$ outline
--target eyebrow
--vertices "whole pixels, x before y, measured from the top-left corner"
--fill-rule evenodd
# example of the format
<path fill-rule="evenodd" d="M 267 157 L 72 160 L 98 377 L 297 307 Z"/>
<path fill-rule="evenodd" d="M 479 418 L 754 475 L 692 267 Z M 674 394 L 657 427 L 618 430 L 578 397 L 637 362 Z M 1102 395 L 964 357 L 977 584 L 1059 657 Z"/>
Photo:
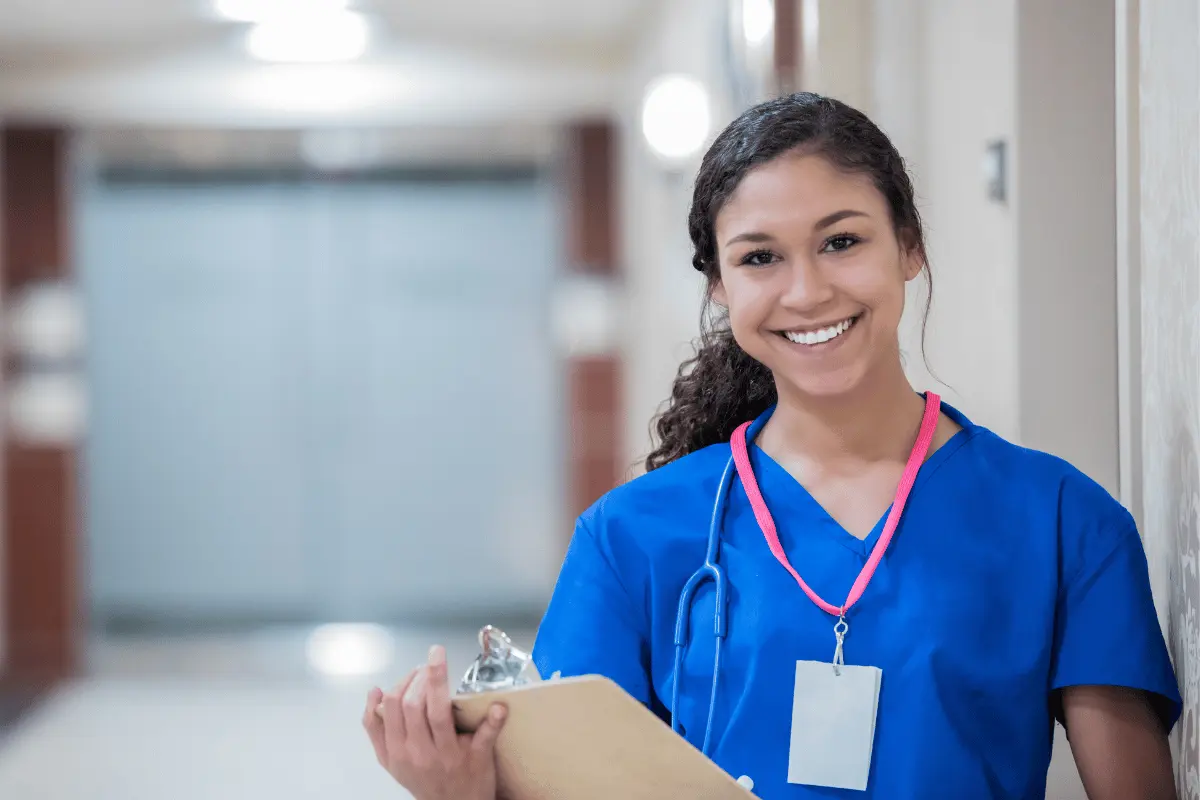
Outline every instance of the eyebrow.
<path fill-rule="evenodd" d="M 831 226 L 849 218 L 870 216 L 865 212 L 852 209 L 846 209 L 831 214 L 818 221 L 814 228 L 816 230 L 820 230 Z"/>
<path fill-rule="evenodd" d="M 866 212 L 850 209 L 845 209 L 828 215 L 817 221 L 813 230 L 822 230 L 849 218 L 860 217 L 869 217 Z M 760 243 L 772 241 L 773 237 L 767 233 L 759 232 L 746 232 L 733 237 L 725 243 L 726 248 L 740 242 Z"/>

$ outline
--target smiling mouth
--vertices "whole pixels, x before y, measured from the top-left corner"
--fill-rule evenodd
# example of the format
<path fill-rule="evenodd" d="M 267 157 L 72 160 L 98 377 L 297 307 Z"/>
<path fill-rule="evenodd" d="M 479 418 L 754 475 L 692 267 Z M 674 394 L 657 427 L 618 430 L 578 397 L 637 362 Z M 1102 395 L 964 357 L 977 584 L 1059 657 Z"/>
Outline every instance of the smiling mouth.
<path fill-rule="evenodd" d="M 796 344 L 812 346 L 824 344 L 841 336 L 852 328 L 861 317 L 861 313 L 834 324 L 816 329 L 804 331 L 778 331 L 779 335 Z"/>

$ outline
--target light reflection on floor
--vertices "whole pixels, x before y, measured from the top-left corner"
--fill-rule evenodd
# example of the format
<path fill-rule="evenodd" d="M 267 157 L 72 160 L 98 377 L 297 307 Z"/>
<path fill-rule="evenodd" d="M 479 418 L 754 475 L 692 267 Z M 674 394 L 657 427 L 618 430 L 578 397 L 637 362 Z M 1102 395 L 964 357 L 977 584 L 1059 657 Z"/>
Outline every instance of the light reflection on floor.
<path fill-rule="evenodd" d="M 242 800 L 328 798 L 365 800 L 407 798 L 406 794 L 379 768 L 359 724 L 367 690 L 373 685 L 389 686 L 425 658 L 430 643 L 446 644 L 452 677 L 464 672 L 478 650 L 473 629 L 412 628 L 399 630 L 326 629 L 314 638 L 312 629 L 274 629 L 257 633 L 144 638 L 126 637 L 95 642 L 89 654 L 89 677 L 60 688 L 0 741 L 0 798 L 31 800 Z M 533 630 L 510 632 L 519 646 L 532 647 Z M 374 667 L 370 674 L 325 674 L 321 672 L 352 673 L 356 665 Z"/>

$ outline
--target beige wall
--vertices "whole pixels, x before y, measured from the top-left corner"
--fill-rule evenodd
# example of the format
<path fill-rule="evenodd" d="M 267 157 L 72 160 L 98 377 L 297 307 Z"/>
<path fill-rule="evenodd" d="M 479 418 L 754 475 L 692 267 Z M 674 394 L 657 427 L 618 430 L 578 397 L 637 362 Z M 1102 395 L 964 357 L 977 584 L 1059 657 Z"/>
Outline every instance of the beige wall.
<path fill-rule="evenodd" d="M 1016 253 L 1016 219 L 1013 203 L 1001 204 L 987 198 L 982 169 L 986 146 L 993 140 L 1014 141 L 1016 125 L 1016 0 L 965 1 L 951 0 L 875 0 L 870 28 L 873 45 L 871 104 L 866 108 L 894 141 L 914 174 L 918 200 L 926 225 L 934 291 L 926 347 L 931 375 L 921 355 L 919 329 L 925 286 L 914 284 L 905 321 L 903 344 L 910 376 L 915 385 L 933 387 L 977 421 L 1012 439 L 1019 439 L 1018 296 Z"/>
<path fill-rule="evenodd" d="M 1182 799 L 1200 798 L 1200 540 L 1200 152 L 1200 4 L 1195 0 L 1140 0 L 1140 41 L 1136 41 L 1140 110 L 1137 203 L 1140 207 L 1141 377 L 1144 538 L 1155 588 L 1185 702 L 1184 715 L 1174 734 Z"/>
<path fill-rule="evenodd" d="M 857 108 L 867 109 L 871 103 L 872 81 L 872 63 L 870 55 L 874 38 L 871 31 L 872 0 L 807 0 L 801 4 L 804 55 L 803 64 L 803 89 L 838 98 Z"/>
<path fill-rule="evenodd" d="M 1010 0 L 965 3 L 958 0 L 925 0 L 913 15 L 922 22 L 915 42 L 891 42 L 891 48 L 917 47 L 916 59 L 906 55 L 906 68 L 915 66 L 920 118 L 909 146 L 927 232 L 934 290 L 926 352 L 948 402 L 959 406 L 976 421 L 1009 438 L 1018 438 L 1017 285 L 1013 208 L 987 199 L 981 167 L 987 142 L 999 139 L 1013 142 L 1015 126 L 1015 4 Z M 920 296 L 911 298 L 906 352 L 914 383 L 940 388 L 925 371 L 915 327 L 921 310 Z M 875 38 L 882 48 L 882 32 Z"/>
<path fill-rule="evenodd" d="M 1114 494 L 1118 494 L 1117 335 L 1116 306 L 1115 19 L 1112 0 L 1019 0 L 1017 18 L 1016 205 L 1019 323 L 1019 433 L 1026 444 L 1064 456 Z"/>
<path fill-rule="evenodd" d="M 692 353 L 692 339 L 698 334 L 703 282 L 691 266 L 691 249 L 685 224 L 695 163 L 678 173 L 667 173 L 646 148 L 640 129 L 639 108 L 646 84 L 662 73 L 685 72 L 707 82 L 714 101 L 714 133 L 730 121 L 729 111 L 723 107 L 718 31 L 722 3 L 715 0 L 667 0 L 645 30 L 621 91 L 620 119 L 622 128 L 620 194 L 626 306 L 624 318 L 625 411 L 625 439 L 629 462 L 640 461 L 649 450 L 649 420 L 670 392 L 672 381 L 681 362 Z"/>

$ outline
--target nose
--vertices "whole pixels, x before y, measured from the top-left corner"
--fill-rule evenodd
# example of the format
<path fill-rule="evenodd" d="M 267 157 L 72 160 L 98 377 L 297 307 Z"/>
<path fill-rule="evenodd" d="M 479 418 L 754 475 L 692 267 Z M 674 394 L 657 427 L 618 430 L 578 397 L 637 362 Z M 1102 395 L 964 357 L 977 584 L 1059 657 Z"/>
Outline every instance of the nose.
<path fill-rule="evenodd" d="M 781 298 L 781 304 L 802 312 L 820 306 L 834 297 L 834 287 L 820 266 L 813 259 L 802 258 L 793 260 L 789 269 L 783 273 L 789 282 L 788 286 Z"/>

